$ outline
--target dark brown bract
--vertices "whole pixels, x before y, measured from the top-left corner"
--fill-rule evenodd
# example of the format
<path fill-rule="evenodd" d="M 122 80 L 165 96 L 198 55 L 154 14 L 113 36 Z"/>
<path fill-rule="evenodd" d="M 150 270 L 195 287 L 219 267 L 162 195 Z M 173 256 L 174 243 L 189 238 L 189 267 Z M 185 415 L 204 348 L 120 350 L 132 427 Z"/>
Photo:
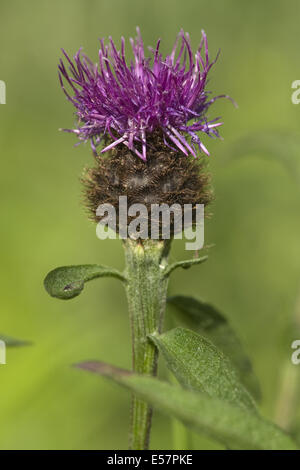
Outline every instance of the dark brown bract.
<path fill-rule="evenodd" d="M 167 205 L 179 204 L 183 210 L 184 205 L 190 204 L 194 207 L 198 204 L 208 205 L 212 199 L 212 192 L 210 186 L 210 177 L 206 170 L 203 160 L 187 156 L 180 152 L 172 151 L 164 144 L 162 139 L 157 134 L 151 138 L 153 144 L 148 152 L 146 163 L 137 157 L 138 156 L 124 146 L 117 147 L 104 157 L 95 157 L 95 167 L 86 170 L 82 180 L 84 187 L 84 199 L 92 219 L 97 222 L 102 219 L 95 214 L 99 205 L 107 203 L 113 205 L 118 214 L 120 196 L 127 196 L 128 207 L 136 203 L 146 205 L 149 215 L 152 204 L 169 204 Z"/>

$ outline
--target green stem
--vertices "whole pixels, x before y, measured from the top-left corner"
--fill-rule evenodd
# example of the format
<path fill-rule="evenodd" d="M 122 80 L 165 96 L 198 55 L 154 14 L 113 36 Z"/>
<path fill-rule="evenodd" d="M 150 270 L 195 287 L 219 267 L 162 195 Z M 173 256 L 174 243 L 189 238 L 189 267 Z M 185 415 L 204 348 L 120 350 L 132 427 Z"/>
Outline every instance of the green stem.
<path fill-rule="evenodd" d="M 157 372 L 157 364 L 158 352 L 155 346 L 148 340 L 148 335 L 161 331 L 165 309 L 168 278 L 164 276 L 170 242 L 164 241 L 146 240 L 142 243 L 128 239 L 124 243 L 125 251 L 127 283 L 126 288 L 132 334 L 132 345 L 133 369 L 136 373 L 155 376 Z M 134 450 L 148 450 L 151 426 L 152 410 L 147 403 L 133 396 L 132 405 L 130 436 L 130 448 Z"/>

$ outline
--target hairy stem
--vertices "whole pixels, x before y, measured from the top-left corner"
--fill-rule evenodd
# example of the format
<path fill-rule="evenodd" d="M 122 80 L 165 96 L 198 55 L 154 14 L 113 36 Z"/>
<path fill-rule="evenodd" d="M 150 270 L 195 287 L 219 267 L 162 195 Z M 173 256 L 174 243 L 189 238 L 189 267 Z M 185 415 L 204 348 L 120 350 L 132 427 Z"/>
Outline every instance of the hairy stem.
<path fill-rule="evenodd" d="M 164 271 L 166 267 L 170 241 L 144 240 L 142 243 L 128 239 L 124 243 L 125 250 L 127 283 L 126 288 L 132 335 L 132 347 L 133 369 L 136 373 L 155 376 L 157 372 L 157 360 L 158 352 L 155 346 L 148 340 L 148 335 L 161 330 L 165 309 L 168 278 L 164 277 Z M 150 436 L 152 409 L 147 403 L 133 396 L 132 401 L 130 436 L 130 448 L 134 450 L 143 450 L 148 449 Z"/>

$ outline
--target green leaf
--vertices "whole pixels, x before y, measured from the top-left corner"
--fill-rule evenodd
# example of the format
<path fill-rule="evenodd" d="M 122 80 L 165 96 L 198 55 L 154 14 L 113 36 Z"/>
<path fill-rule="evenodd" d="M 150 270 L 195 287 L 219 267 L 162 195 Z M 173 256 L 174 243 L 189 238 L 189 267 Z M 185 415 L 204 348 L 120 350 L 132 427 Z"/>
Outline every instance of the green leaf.
<path fill-rule="evenodd" d="M 260 400 L 260 388 L 256 377 L 253 372 L 251 363 L 249 359 L 246 355 L 240 342 L 235 333 L 226 319 L 216 308 L 209 304 L 191 297 L 181 296 L 168 297 L 168 303 L 176 308 L 177 312 L 185 325 L 203 335 L 215 344 L 224 354 L 230 358 L 238 373 L 241 381 L 256 399 Z"/>
<path fill-rule="evenodd" d="M 16 339 L 5 335 L 0 334 L 0 341 L 2 341 L 4 342 L 6 347 L 13 347 L 26 346 L 32 344 L 28 341 Z"/>
<path fill-rule="evenodd" d="M 185 423 L 189 427 L 218 441 L 233 449 L 270 450 L 296 450 L 297 446 L 291 438 L 286 433 L 276 426 L 260 417 L 257 414 L 199 392 L 184 389 L 179 386 L 170 384 L 148 376 L 139 376 L 118 368 L 99 362 L 86 362 L 77 365 L 77 367 L 99 374 L 115 381 L 155 407 Z"/>
<path fill-rule="evenodd" d="M 80 265 L 76 266 L 66 266 L 57 268 L 50 272 L 49 272 L 44 281 L 45 290 L 50 294 L 48 295 L 65 300 L 73 298 L 80 294 L 84 287 L 84 283 L 90 280 L 100 277 L 114 277 L 125 282 L 126 278 L 118 271 L 109 267 L 98 265 Z"/>
<path fill-rule="evenodd" d="M 256 406 L 251 396 L 241 383 L 235 369 L 228 358 L 220 351 L 208 340 L 193 331 L 182 328 L 176 328 L 160 335 L 156 334 L 149 336 L 163 355 L 169 368 L 183 386 L 193 389 L 197 391 L 205 392 L 211 396 L 219 398 L 242 407 L 256 412 Z"/>
<path fill-rule="evenodd" d="M 164 272 L 164 277 L 168 277 L 175 269 L 179 268 L 188 269 L 193 266 L 196 265 L 201 264 L 207 260 L 209 256 L 204 256 L 204 257 L 181 261 L 174 263 L 167 267 L 165 273 Z"/>

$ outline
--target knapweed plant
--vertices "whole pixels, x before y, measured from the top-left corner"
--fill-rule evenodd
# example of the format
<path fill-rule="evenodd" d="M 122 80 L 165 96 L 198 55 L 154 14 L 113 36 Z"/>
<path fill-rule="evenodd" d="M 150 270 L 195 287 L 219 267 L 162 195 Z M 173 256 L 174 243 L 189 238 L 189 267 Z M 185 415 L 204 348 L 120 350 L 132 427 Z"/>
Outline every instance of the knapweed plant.
<path fill-rule="evenodd" d="M 204 142 L 207 137 L 218 137 L 219 119 L 208 119 L 208 111 L 216 99 L 226 95 L 212 97 L 206 88 L 208 75 L 215 61 L 210 61 L 206 36 L 203 31 L 199 49 L 193 54 L 188 34 L 181 31 L 170 54 L 165 57 L 160 53 L 160 40 L 146 56 L 140 32 L 135 40 L 131 39 L 132 61 L 126 60 L 124 38 L 119 50 L 111 38 L 107 46 L 102 39 L 96 65 L 80 49 L 72 60 L 63 50 L 64 58 L 59 65 L 59 75 L 62 88 L 68 99 L 75 106 L 78 123 L 77 128 L 68 130 L 76 135 L 80 142 L 90 142 L 94 155 L 94 166 L 86 171 L 82 178 L 86 204 L 92 219 L 102 226 L 113 228 L 123 242 L 126 266 L 124 272 L 103 265 L 64 266 L 50 272 L 45 279 L 45 287 L 50 295 L 62 299 L 70 299 L 80 294 L 86 281 L 105 276 L 115 277 L 123 283 L 127 296 L 132 338 L 132 372 L 96 361 L 80 363 L 79 367 L 112 379 L 132 392 L 130 435 L 130 449 L 148 449 L 151 429 L 152 408 L 158 408 L 181 421 L 187 426 L 233 449 L 292 449 L 296 447 L 292 439 L 283 431 L 260 416 L 255 401 L 258 394 L 257 384 L 249 362 L 225 317 L 210 305 L 190 297 L 178 296 L 167 298 L 168 280 L 177 267 L 186 269 L 203 263 L 208 257 L 196 255 L 190 259 L 170 264 L 168 258 L 173 238 L 177 237 L 183 226 L 175 223 L 187 205 L 190 228 L 197 228 L 197 209 L 208 205 L 212 199 L 209 175 L 206 168 L 206 161 L 209 154 Z M 173 384 L 156 378 L 159 351 L 179 383 Z M 182 326 L 166 331 L 162 331 L 167 301 Z M 125 224 L 120 215 L 120 202 L 125 199 L 129 209 Z M 151 216 L 153 207 L 162 211 L 156 211 L 154 237 Z"/>

